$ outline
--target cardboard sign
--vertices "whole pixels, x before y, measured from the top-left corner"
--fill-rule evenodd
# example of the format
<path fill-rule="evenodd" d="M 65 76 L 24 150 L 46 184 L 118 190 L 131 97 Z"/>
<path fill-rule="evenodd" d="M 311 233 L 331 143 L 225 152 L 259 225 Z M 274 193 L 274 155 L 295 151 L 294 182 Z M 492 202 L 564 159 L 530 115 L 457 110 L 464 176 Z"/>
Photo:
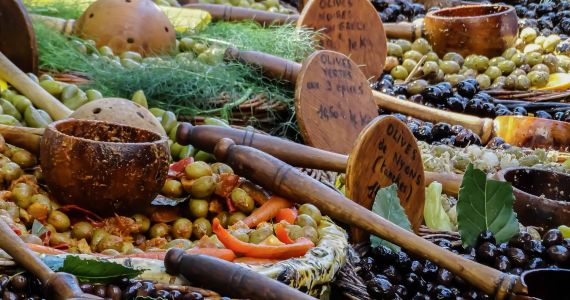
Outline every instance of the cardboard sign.
<path fill-rule="evenodd" d="M 405 210 L 414 230 L 418 229 L 423 220 L 423 212 L 425 200 L 425 191 L 423 163 L 416 140 L 411 132 L 404 123 L 392 116 L 379 116 L 372 121 L 362 132 L 358 138 L 354 149 L 349 157 L 346 176 L 346 189 L 347 197 L 371 210 L 377 191 L 394 183 L 398 185 L 398 195 L 402 205 Z M 351 238 L 357 243 L 369 237 L 362 231 L 353 228 Z"/>
<path fill-rule="evenodd" d="M 320 41 L 325 49 L 340 52 L 348 56 L 361 67 L 367 78 L 377 79 L 382 73 L 387 53 L 387 42 L 382 22 L 377 12 L 369 0 L 310 0 L 304 9 L 298 21 L 298 26 L 321 30 L 322 36 Z"/>
<path fill-rule="evenodd" d="M 304 62 L 296 82 L 296 110 L 297 118 L 305 143 L 314 147 L 342 154 L 348 154 L 353 147 L 354 142 L 362 130 L 372 119 L 378 115 L 378 108 L 373 100 L 371 90 L 366 79 L 356 64 L 343 54 L 326 50 L 314 52 Z"/>

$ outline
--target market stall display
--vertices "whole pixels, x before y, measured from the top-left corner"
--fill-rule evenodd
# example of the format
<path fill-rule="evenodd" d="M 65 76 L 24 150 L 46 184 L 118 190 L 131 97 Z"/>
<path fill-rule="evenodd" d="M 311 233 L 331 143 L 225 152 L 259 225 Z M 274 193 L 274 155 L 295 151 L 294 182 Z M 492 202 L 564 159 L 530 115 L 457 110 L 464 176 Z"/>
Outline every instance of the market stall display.
<path fill-rule="evenodd" d="M 1 21 L 21 24 L 10 31 L 2 30 L 0 77 L 0 222 L 18 243 L 0 242 L 0 292 L 2 299 L 49 299 L 50 282 L 43 282 L 47 274 L 69 273 L 78 280 L 73 291 L 105 299 L 166 300 L 215 299 L 432 299 L 567 299 L 563 287 L 569 279 L 570 247 L 569 203 L 564 183 L 570 172 L 568 157 L 570 63 L 566 27 L 567 4 L 526 1 L 502 3 L 451 1 L 373 0 L 284 2 L 268 0 L 225 1 L 127 0 L 22 0 L 6 0 L 0 6 L 0 14 L 8 7 L 16 13 Z M 14 56 L 14 41 L 32 50 L 22 60 Z M 36 259 L 22 260 L 14 246 L 31 251 Z M 409 24 L 424 24 L 425 33 L 410 30 Z M 39 72 L 22 64 L 37 62 Z M 449 23 L 430 24 L 432 17 Z M 405 34 L 393 39 L 394 28 Z M 454 48 L 452 41 L 469 37 Z M 98 33 L 84 35 L 87 26 Z"/>

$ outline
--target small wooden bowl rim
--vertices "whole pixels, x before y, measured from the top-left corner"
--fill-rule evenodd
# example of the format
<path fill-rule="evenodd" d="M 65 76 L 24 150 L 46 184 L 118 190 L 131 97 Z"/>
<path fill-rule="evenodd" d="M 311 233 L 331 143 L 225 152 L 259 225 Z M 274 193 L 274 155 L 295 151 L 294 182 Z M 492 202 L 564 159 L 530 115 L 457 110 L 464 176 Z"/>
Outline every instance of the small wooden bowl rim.
<path fill-rule="evenodd" d="M 497 178 L 501 181 L 508 182 L 512 184 L 511 182 L 506 180 L 505 174 L 512 171 L 520 170 L 535 171 L 555 174 L 559 176 L 566 177 L 570 177 L 570 175 L 565 173 L 549 170 L 537 168 L 527 167 L 510 167 L 501 170 L 496 174 Z M 552 199 L 545 197 L 541 197 L 527 192 L 517 188 L 513 184 L 513 190 L 534 200 L 538 200 L 547 202 L 551 202 L 558 205 L 570 205 L 570 201 L 564 201 Z"/>
<path fill-rule="evenodd" d="M 445 8 L 434 11 L 427 13 L 426 18 L 441 20 L 451 20 L 455 19 L 459 20 L 464 19 L 472 19 L 490 17 L 495 17 L 511 13 L 515 13 L 515 7 L 507 5 L 489 4 L 482 4 L 480 5 L 468 5 L 453 7 Z M 500 8 L 504 8 L 504 10 L 500 10 L 495 13 L 481 15 L 471 16 L 442 16 L 438 13 L 446 12 L 450 12 L 470 9 L 482 7 L 491 7 L 499 9 Z"/>
<path fill-rule="evenodd" d="M 148 146 L 156 144 L 162 144 L 168 141 L 167 140 L 166 137 L 145 129 L 112 122 L 103 121 L 97 120 L 91 120 L 68 118 L 62 120 L 56 121 L 48 125 L 48 129 L 56 134 L 64 136 L 72 139 L 76 139 L 84 142 L 101 144 L 112 145 L 122 144 L 125 145 L 139 145 Z M 120 142 L 98 141 L 81 137 L 70 135 L 63 132 L 58 129 L 58 126 L 69 123 L 73 123 L 77 123 L 88 124 L 91 126 L 95 126 L 98 124 L 103 124 L 117 127 L 128 128 L 132 130 L 136 130 L 150 134 L 151 137 L 155 137 L 156 139 L 152 141 L 136 142 Z"/>

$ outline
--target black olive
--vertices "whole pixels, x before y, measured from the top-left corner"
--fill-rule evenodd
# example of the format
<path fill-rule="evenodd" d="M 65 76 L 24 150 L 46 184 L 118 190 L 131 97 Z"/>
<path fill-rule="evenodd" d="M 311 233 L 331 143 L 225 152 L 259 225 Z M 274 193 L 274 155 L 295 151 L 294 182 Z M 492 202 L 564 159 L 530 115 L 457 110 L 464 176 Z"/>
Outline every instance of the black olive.
<path fill-rule="evenodd" d="M 376 81 L 370 85 L 373 90 L 380 91 L 383 86 L 384 85 L 380 82 L 382 81 Z"/>
<path fill-rule="evenodd" d="M 470 130 L 466 129 L 464 129 L 458 134 L 457 135 L 455 141 L 455 146 L 461 147 L 465 147 L 469 145 L 481 145 L 481 141 L 479 136 L 478 136 Z"/>
<path fill-rule="evenodd" d="M 532 241 L 526 241 L 523 246 L 523 250 L 531 255 L 541 255 L 545 252 L 546 248 L 540 241 L 534 240 L 530 240 Z"/>
<path fill-rule="evenodd" d="M 380 91 L 381 93 L 391 96 L 396 96 L 396 95 L 392 87 L 382 87 Z"/>
<path fill-rule="evenodd" d="M 406 87 L 402 85 L 396 85 L 394 88 L 394 93 L 398 95 L 406 95 L 407 93 Z"/>
<path fill-rule="evenodd" d="M 562 233 L 557 229 L 552 229 L 550 230 L 544 234 L 542 242 L 545 247 L 549 247 L 555 245 L 561 245 L 564 239 Z"/>
<path fill-rule="evenodd" d="M 391 283 L 387 280 L 383 278 L 379 277 L 374 277 L 374 278 L 366 282 L 367 290 L 371 297 L 377 299 L 391 299 L 395 296 L 395 292 L 393 287 Z"/>
<path fill-rule="evenodd" d="M 432 291 L 434 287 L 434 284 L 431 282 L 426 282 L 425 287 L 422 291 L 423 292 L 429 295 Z"/>
<path fill-rule="evenodd" d="M 501 109 L 508 110 L 508 109 L 505 105 L 501 104 L 497 104 L 496 103 L 495 108 L 496 111 Z"/>
<path fill-rule="evenodd" d="M 511 110 L 505 109 L 498 109 L 500 110 L 495 110 L 495 115 L 498 116 L 506 116 L 513 115 L 513 112 L 509 111 Z"/>
<path fill-rule="evenodd" d="M 107 286 L 105 294 L 107 298 L 111 298 L 113 300 L 120 300 L 122 296 L 122 292 L 118 285 L 111 284 Z"/>
<path fill-rule="evenodd" d="M 156 298 L 170 299 L 171 295 L 169 291 L 163 290 L 157 290 L 153 293 L 153 297 Z"/>
<path fill-rule="evenodd" d="M 421 294 L 419 293 L 413 296 L 412 300 L 431 300 L 431 298 L 427 295 Z"/>
<path fill-rule="evenodd" d="M 392 265 L 388 265 L 382 268 L 381 267 L 380 273 L 385 276 L 387 277 L 390 282 L 398 282 L 401 280 L 401 276 L 396 268 Z"/>
<path fill-rule="evenodd" d="M 92 294 L 99 297 L 104 298 L 105 298 L 106 294 L 106 286 L 102 284 L 97 284 L 93 285 L 93 290 Z"/>
<path fill-rule="evenodd" d="M 469 290 L 471 291 L 467 291 L 463 293 L 462 294 L 462 295 L 465 299 L 474 300 L 478 299 L 479 295 L 477 291 L 473 290 Z"/>
<path fill-rule="evenodd" d="M 418 289 L 419 285 L 419 282 L 423 279 L 415 273 L 409 273 L 405 275 L 403 279 L 403 283 L 409 290 L 414 291 Z"/>
<path fill-rule="evenodd" d="M 542 268 L 546 265 L 542 258 L 538 257 L 534 257 L 529 260 L 527 268 L 529 269 L 533 269 Z"/>
<path fill-rule="evenodd" d="M 531 235 L 527 232 L 521 232 L 516 235 L 512 237 L 509 241 L 509 246 L 514 247 L 523 247 L 525 241 L 531 241 L 532 239 Z"/>
<path fill-rule="evenodd" d="M 442 285 L 436 285 L 431 292 L 432 297 L 433 299 L 444 300 L 451 300 L 456 298 L 454 294 L 452 293 L 450 289 Z"/>
<path fill-rule="evenodd" d="M 369 275 L 377 272 L 377 268 L 375 259 L 371 257 L 364 257 L 360 262 L 360 269 L 362 273 L 361 276 L 366 277 Z"/>
<path fill-rule="evenodd" d="M 28 280 L 25 275 L 19 274 L 13 276 L 10 281 L 10 288 L 15 292 L 22 292 L 28 289 Z"/>
<path fill-rule="evenodd" d="M 565 264 L 569 261 L 570 255 L 570 254 L 567 248 L 563 246 L 559 245 L 554 245 L 549 247 L 546 251 L 547 254 L 549 259 L 559 265 L 561 265 Z"/>
<path fill-rule="evenodd" d="M 44 291 L 42 282 L 37 278 L 30 275 L 28 278 L 29 284 L 29 291 L 34 294 L 42 294 L 43 292 Z"/>
<path fill-rule="evenodd" d="M 448 249 L 451 249 L 452 245 L 452 244 L 449 240 L 443 239 L 442 239 L 438 241 L 437 242 L 436 244 L 440 247 Z"/>
<path fill-rule="evenodd" d="M 381 78 L 381 82 L 384 84 L 388 83 L 392 85 L 394 84 L 394 80 L 393 76 L 389 75 L 391 74 L 385 73 L 387 74 L 383 74 Z"/>
<path fill-rule="evenodd" d="M 18 300 L 19 298 L 19 296 L 15 293 L 7 290 L 3 292 L 2 300 Z"/>
<path fill-rule="evenodd" d="M 466 81 L 462 81 L 457 84 L 457 91 L 460 95 L 464 97 L 471 98 L 474 96 L 477 91 L 474 85 Z"/>
<path fill-rule="evenodd" d="M 452 146 L 455 144 L 455 139 L 456 137 L 452 135 L 448 138 L 443 138 L 438 142 L 441 144 Z"/>
<path fill-rule="evenodd" d="M 495 115 L 495 105 L 492 103 L 483 103 L 482 106 L 481 111 L 483 115 L 483 116 L 493 118 Z"/>
<path fill-rule="evenodd" d="M 420 94 L 414 94 L 416 95 L 412 95 L 409 97 L 409 101 L 416 103 L 422 104 L 424 103 L 424 99 L 422 95 Z"/>
<path fill-rule="evenodd" d="M 447 137 L 451 134 L 451 125 L 447 123 L 440 122 L 440 123 L 435 124 L 432 129 L 432 134 L 434 139 L 439 139 Z"/>
<path fill-rule="evenodd" d="M 414 134 L 417 139 L 422 141 L 426 141 L 428 142 L 432 140 L 433 138 L 432 131 L 432 127 L 430 126 L 426 126 L 425 124 L 421 126 L 420 126 L 416 134 Z"/>
<path fill-rule="evenodd" d="M 439 83 L 435 86 L 437 87 L 442 91 L 443 95 L 444 98 L 448 98 L 452 96 L 453 96 L 453 89 L 450 83 L 448 82 L 442 82 L 440 83 Z"/>
<path fill-rule="evenodd" d="M 467 113 L 476 115 L 481 113 L 483 109 L 483 103 L 480 99 L 474 98 L 467 102 L 467 105 L 465 111 Z"/>
<path fill-rule="evenodd" d="M 88 294 L 92 294 L 93 292 L 93 285 L 88 283 L 83 283 L 85 284 L 81 284 L 80 287 L 83 292 Z"/>
<path fill-rule="evenodd" d="M 422 275 L 430 280 L 435 279 L 436 276 L 438 271 L 438 266 L 432 262 L 428 260 L 424 262 L 424 268 L 422 271 Z"/>
<path fill-rule="evenodd" d="M 563 32 L 570 32 L 570 16 L 568 17 L 566 17 L 562 18 L 559 24 L 560 27 Z M 566 11 L 567 13 L 569 12 L 567 11 Z"/>
<path fill-rule="evenodd" d="M 466 111 L 465 110 L 467 103 L 467 102 L 457 97 L 453 96 L 448 98 L 447 97 L 446 104 L 447 108 L 453 111 L 460 112 Z"/>
<path fill-rule="evenodd" d="M 512 265 L 516 267 L 524 267 L 526 264 L 528 260 L 528 256 L 524 253 L 524 251 L 519 248 L 513 247 L 507 248 L 506 255 L 509 259 Z"/>
<path fill-rule="evenodd" d="M 421 273 L 423 270 L 423 264 L 419 261 L 415 260 L 411 262 L 410 266 L 410 270 L 414 273 Z"/>
<path fill-rule="evenodd" d="M 171 292 L 170 290 L 170 295 L 171 299 L 175 300 L 179 300 L 182 299 L 183 295 L 180 291 L 176 290 L 172 290 Z"/>
<path fill-rule="evenodd" d="M 403 251 L 397 252 L 395 264 L 397 268 L 403 271 L 407 271 L 410 267 L 411 261 L 410 257 Z"/>
<path fill-rule="evenodd" d="M 550 29 L 554 27 L 552 19 L 547 16 L 543 16 L 538 19 L 538 26 L 543 30 L 543 34 L 547 33 L 545 32 L 551 33 L 545 29 Z"/>
<path fill-rule="evenodd" d="M 377 260 L 380 262 L 388 264 L 393 263 L 396 261 L 396 255 L 392 250 L 385 246 L 381 245 L 372 249 L 372 256 Z"/>
<path fill-rule="evenodd" d="M 460 133 L 460 132 L 464 130 L 464 127 L 460 125 L 453 125 L 451 128 L 451 133 L 454 135 L 456 135 Z"/>
<path fill-rule="evenodd" d="M 486 147 L 492 149 L 496 149 L 500 147 L 501 145 L 505 144 L 505 140 L 499 137 L 494 137 L 487 143 Z"/>
<path fill-rule="evenodd" d="M 404 298 L 407 298 L 408 292 L 405 286 L 401 285 L 395 285 L 394 287 L 395 293 Z"/>
<path fill-rule="evenodd" d="M 496 240 L 493 233 L 491 231 L 487 230 L 485 231 L 484 231 L 480 234 L 479 235 L 476 242 L 476 245 L 479 246 L 486 242 L 493 244 L 496 244 Z"/>
<path fill-rule="evenodd" d="M 511 264 L 507 256 L 501 255 L 496 257 L 494 263 L 493 267 L 498 270 L 504 272 L 505 272 L 511 268 Z"/>
<path fill-rule="evenodd" d="M 559 112 L 555 112 L 554 117 L 555 120 L 562 120 L 564 116 L 564 112 L 563 112 L 557 111 Z"/>
<path fill-rule="evenodd" d="M 393 113 L 395 114 L 391 114 L 391 116 L 395 117 L 401 121 L 405 123 L 407 122 L 407 117 L 405 115 L 398 113 Z"/>
<path fill-rule="evenodd" d="M 443 92 L 438 87 L 434 86 L 429 86 L 421 93 L 425 100 L 430 102 L 437 103 L 444 103 L 445 99 L 443 96 Z"/>
<path fill-rule="evenodd" d="M 10 279 L 7 275 L 4 275 L 0 276 L 0 288 L 3 288 L 7 286 L 10 281 Z"/>
<path fill-rule="evenodd" d="M 516 268 L 512 268 L 508 273 L 510 273 L 514 275 L 521 275 L 523 271 L 523 269 L 519 267 L 514 267 Z"/>
<path fill-rule="evenodd" d="M 186 300 L 200 300 L 204 299 L 203 295 L 197 292 L 192 292 L 184 295 L 183 299 Z"/>
<path fill-rule="evenodd" d="M 451 285 L 453 281 L 454 277 L 454 276 L 451 272 L 446 269 L 442 268 L 441 267 L 438 271 L 437 278 L 437 283 L 447 286 Z"/>
<path fill-rule="evenodd" d="M 513 109 L 513 113 L 514 115 L 523 116 L 527 116 L 528 114 L 527 110 L 523 107 L 518 106 L 520 107 L 516 107 Z"/>
<path fill-rule="evenodd" d="M 476 256 L 476 260 L 482 263 L 489 265 L 493 263 L 498 254 L 498 252 L 496 246 L 492 243 L 488 242 L 484 242 L 479 246 L 477 247 Z"/>
<path fill-rule="evenodd" d="M 534 115 L 538 118 L 551 119 L 553 118 L 551 114 L 543 110 L 537 110 Z"/>
<path fill-rule="evenodd" d="M 542 14 L 546 14 L 553 11 L 553 6 L 545 2 L 539 4 L 536 9 L 536 12 Z"/>
<path fill-rule="evenodd" d="M 136 298 L 137 291 L 143 287 L 143 284 L 140 282 L 134 282 L 125 289 L 123 295 L 123 299 L 132 299 Z"/>

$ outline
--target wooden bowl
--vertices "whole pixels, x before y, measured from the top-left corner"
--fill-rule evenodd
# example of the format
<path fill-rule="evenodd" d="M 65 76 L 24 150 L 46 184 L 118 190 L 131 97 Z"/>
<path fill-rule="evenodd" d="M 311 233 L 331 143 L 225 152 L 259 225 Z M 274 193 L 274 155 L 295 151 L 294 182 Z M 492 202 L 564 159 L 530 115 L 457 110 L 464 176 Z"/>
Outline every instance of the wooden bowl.
<path fill-rule="evenodd" d="M 434 51 L 441 57 L 446 53 L 451 51 L 459 53 L 464 56 L 472 54 L 484 55 L 490 58 L 501 55 L 504 50 L 514 45 L 516 39 L 518 34 L 518 18 L 514 8 L 510 6 L 500 5 L 469 5 L 442 9 L 428 13 L 425 18 L 425 34 L 430 42 Z"/>
<path fill-rule="evenodd" d="M 108 122 L 89 120 L 65 119 L 50 124 L 46 129 L 41 141 L 40 152 L 40 163 L 50 192 L 61 204 L 74 204 L 104 216 L 109 216 L 115 213 L 128 214 L 139 212 L 149 206 L 162 187 L 166 179 L 169 165 L 169 150 L 167 138 L 153 132 L 138 128 Z"/>
<path fill-rule="evenodd" d="M 570 225 L 570 175 L 558 172 L 526 167 L 505 168 L 496 174 L 497 178 L 502 181 L 507 181 L 512 184 L 515 197 L 514 208 L 519 220 L 522 224 L 550 228 L 561 225 Z"/>

